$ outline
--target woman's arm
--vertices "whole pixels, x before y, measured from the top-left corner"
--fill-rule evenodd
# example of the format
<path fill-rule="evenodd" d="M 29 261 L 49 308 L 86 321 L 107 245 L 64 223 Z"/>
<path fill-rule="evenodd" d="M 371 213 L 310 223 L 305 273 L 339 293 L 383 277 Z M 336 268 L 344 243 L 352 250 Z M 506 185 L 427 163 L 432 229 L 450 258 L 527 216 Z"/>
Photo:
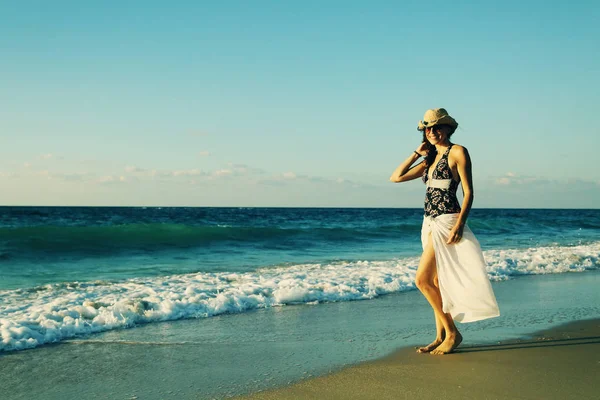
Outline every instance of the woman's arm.
<path fill-rule="evenodd" d="M 396 183 L 408 181 L 413 180 L 420 177 L 423 173 L 426 168 L 425 162 L 422 162 L 411 168 L 412 164 L 420 158 L 416 153 L 417 152 L 422 155 L 427 153 L 425 149 L 425 145 L 424 143 L 419 146 L 419 148 L 414 152 L 394 171 L 390 177 L 390 181 Z"/>
<path fill-rule="evenodd" d="M 474 198 L 474 193 L 472 179 L 472 166 L 470 157 L 466 148 L 462 146 L 453 146 L 452 157 L 455 159 L 458 173 L 462 186 L 464 197 L 460 213 L 457 221 L 449 236 L 448 244 L 457 243 L 461 240 L 463 232 Z"/>

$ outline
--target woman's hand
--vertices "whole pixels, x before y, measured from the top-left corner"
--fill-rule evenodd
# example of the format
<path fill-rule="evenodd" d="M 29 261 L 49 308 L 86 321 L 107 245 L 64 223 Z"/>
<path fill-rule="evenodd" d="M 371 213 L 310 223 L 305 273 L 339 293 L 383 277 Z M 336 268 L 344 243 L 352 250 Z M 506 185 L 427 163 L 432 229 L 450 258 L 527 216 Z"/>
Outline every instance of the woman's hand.
<path fill-rule="evenodd" d="M 429 144 L 426 142 L 422 142 L 418 148 L 417 147 L 416 152 L 420 154 L 421 156 L 426 157 L 429 149 Z"/>
<path fill-rule="evenodd" d="M 464 225 L 462 224 L 457 224 L 450 230 L 448 241 L 445 243 L 450 244 L 454 244 L 459 242 L 462 238 L 464 229 Z"/>

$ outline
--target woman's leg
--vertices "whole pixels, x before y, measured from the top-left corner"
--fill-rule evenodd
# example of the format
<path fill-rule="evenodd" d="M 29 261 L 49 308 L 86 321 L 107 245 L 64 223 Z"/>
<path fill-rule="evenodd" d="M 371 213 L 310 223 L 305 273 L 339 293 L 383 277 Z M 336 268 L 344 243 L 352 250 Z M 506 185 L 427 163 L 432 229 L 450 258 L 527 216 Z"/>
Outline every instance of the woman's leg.
<path fill-rule="evenodd" d="M 417 353 L 426 353 L 431 351 L 438 347 L 443 341 L 445 337 L 445 331 L 442 319 L 438 315 L 434 310 L 434 316 L 436 327 L 436 336 L 433 342 L 426 346 L 418 348 Z M 437 283 L 437 279 L 434 279 L 434 283 L 436 287 L 438 287 Z"/>
<path fill-rule="evenodd" d="M 438 337 L 442 339 L 442 342 L 445 337 L 445 332 L 442 319 L 436 315 L 435 311 L 434 313 L 436 324 L 436 338 Z M 439 285 L 437 271 L 437 267 L 436 270 L 434 280 L 434 285 L 439 292 Z M 440 296 L 441 298 L 441 294 L 440 292 Z"/>
<path fill-rule="evenodd" d="M 430 352 L 433 354 L 443 354 L 448 353 L 455 349 L 462 341 L 462 337 L 454 324 L 452 317 L 448 314 L 444 313 L 442 307 L 441 293 L 437 284 L 437 269 L 431 234 L 430 234 L 418 267 L 415 281 L 416 285 L 423 294 L 433 308 L 436 320 L 436 339 L 429 345 L 419 349 L 418 352 Z"/>

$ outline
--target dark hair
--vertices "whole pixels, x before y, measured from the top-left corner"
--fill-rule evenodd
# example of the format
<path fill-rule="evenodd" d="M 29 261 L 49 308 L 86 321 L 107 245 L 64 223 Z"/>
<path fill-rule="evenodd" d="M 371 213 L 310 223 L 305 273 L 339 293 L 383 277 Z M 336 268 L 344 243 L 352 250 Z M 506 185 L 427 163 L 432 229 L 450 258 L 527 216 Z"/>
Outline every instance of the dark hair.
<path fill-rule="evenodd" d="M 423 137 L 422 141 L 423 143 L 427 143 L 429 145 L 427 151 L 428 149 L 427 155 L 425 159 L 425 164 L 427 167 L 431 166 L 437 155 L 437 151 L 436 147 L 429 142 L 426 136 L 426 133 L 424 129 L 423 131 Z M 436 126 L 445 126 L 449 128 L 450 129 L 448 133 L 448 140 L 451 136 L 455 132 L 456 128 L 450 125 L 446 124 L 441 124 Z"/>

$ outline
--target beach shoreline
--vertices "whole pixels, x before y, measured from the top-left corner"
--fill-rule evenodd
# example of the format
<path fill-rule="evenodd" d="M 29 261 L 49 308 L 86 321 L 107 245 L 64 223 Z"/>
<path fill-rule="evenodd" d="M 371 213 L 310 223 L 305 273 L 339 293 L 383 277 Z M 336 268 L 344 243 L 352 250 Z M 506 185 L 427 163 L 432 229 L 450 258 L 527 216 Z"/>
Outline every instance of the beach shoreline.
<path fill-rule="evenodd" d="M 273 392 L 285 399 L 285 389 L 318 379 L 330 379 L 342 371 L 391 360 L 388 369 L 407 369 L 418 385 L 410 381 L 413 399 L 427 392 L 424 376 L 431 369 L 460 365 L 463 355 L 468 360 L 485 355 L 506 353 L 502 351 L 463 352 L 475 345 L 497 345 L 499 341 L 531 341 L 535 334 L 574 321 L 600 317 L 597 289 L 600 279 L 600 270 L 581 273 L 525 276 L 493 284 L 502 316 L 474 323 L 458 325 L 465 339 L 459 353 L 440 357 L 414 353 L 414 346 L 430 342 L 434 327 L 433 317 L 425 298 L 416 291 L 397 293 L 366 301 L 338 302 L 280 307 L 192 320 L 168 321 L 81 337 L 28 350 L 0 353 L 0 375 L 6 400 L 27 399 L 37 397 L 49 400 L 80 397 L 122 399 L 221 399 L 247 395 L 265 398 Z M 369 382 L 362 377 L 360 394 L 354 398 L 391 397 L 380 391 L 371 396 Z M 500 370 L 494 367 L 489 371 L 490 381 L 483 386 L 495 384 L 492 377 L 503 371 L 511 380 L 510 369 Z M 419 363 L 395 366 L 404 350 L 408 361 Z M 315 398 L 314 392 L 293 393 L 292 398 Z M 500 398 L 493 389 L 475 398 Z M 328 389 L 327 396 L 316 395 L 321 398 L 334 398 L 337 394 Z M 475 368 L 486 364 L 486 359 L 474 362 Z M 572 372 L 567 369 L 563 379 L 570 379 Z M 389 382 L 399 380 L 392 374 L 388 376 Z M 379 383 L 383 387 L 402 387 Z"/>
<path fill-rule="evenodd" d="M 462 346 L 454 353 L 443 356 L 417 354 L 414 347 L 404 347 L 390 355 L 377 360 L 360 363 L 330 374 L 305 380 L 285 387 L 238 397 L 236 399 L 370 399 L 429 399 L 433 398 L 456 399 L 560 399 L 569 398 L 588 399 L 597 398 L 597 388 L 595 382 L 600 371 L 600 319 L 590 319 L 571 322 L 535 332 L 522 339 L 510 340 L 489 344 Z"/>

